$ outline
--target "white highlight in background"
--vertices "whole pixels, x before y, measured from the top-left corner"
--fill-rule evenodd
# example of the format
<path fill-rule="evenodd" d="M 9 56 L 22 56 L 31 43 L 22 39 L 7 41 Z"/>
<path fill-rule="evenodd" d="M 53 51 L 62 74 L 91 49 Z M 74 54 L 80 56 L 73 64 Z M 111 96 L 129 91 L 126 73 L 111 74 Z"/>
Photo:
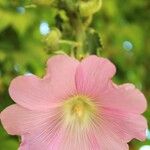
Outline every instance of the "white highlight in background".
<path fill-rule="evenodd" d="M 27 72 L 23 75 L 27 76 L 31 76 L 34 75 L 30 72 Z"/>
<path fill-rule="evenodd" d="M 131 51 L 133 47 L 133 44 L 129 41 L 124 41 L 123 44 L 123 48 L 127 51 Z"/>
<path fill-rule="evenodd" d="M 46 35 L 50 32 L 50 28 L 48 23 L 46 22 L 41 22 L 40 27 L 40 32 L 42 35 Z"/>
<path fill-rule="evenodd" d="M 149 141 L 150 139 L 150 130 L 148 128 L 146 131 L 146 136 Z"/>
<path fill-rule="evenodd" d="M 145 145 L 143 146 L 138 150 L 150 150 L 150 145 Z"/>
<path fill-rule="evenodd" d="M 23 14 L 24 14 L 26 10 L 24 9 L 26 8 L 19 6 L 21 7 L 17 7 L 16 10 L 18 13 Z"/>

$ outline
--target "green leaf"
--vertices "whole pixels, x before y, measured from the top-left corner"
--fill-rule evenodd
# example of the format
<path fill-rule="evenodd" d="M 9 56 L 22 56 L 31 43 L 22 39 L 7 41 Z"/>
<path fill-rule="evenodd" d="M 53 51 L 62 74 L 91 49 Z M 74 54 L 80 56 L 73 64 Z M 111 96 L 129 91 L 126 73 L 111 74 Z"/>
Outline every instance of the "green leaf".
<path fill-rule="evenodd" d="M 90 28 L 87 32 L 86 35 L 85 46 L 85 50 L 89 52 L 91 54 L 97 54 L 97 50 L 99 50 L 103 47 L 101 41 L 100 34 L 93 29 Z"/>

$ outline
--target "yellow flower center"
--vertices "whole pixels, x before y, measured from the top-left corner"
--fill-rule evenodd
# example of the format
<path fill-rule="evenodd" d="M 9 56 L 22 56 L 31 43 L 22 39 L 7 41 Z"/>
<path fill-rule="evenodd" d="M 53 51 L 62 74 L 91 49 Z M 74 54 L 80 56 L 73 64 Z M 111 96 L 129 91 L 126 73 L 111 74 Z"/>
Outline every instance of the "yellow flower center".
<path fill-rule="evenodd" d="M 84 126 L 89 124 L 89 123 L 93 118 L 96 112 L 96 107 L 93 100 L 85 96 L 82 96 L 79 95 L 71 97 L 63 103 L 63 110 L 64 116 L 64 120 L 67 126 L 68 125 L 80 125 Z"/>
<path fill-rule="evenodd" d="M 76 105 L 75 107 L 74 105 L 73 112 L 74 113 L 76 113 L 77 117 L 82 117 L 83 115 L 83 110 L 84 112 L 83 108 L 84 109 L 82 105 Z"/>

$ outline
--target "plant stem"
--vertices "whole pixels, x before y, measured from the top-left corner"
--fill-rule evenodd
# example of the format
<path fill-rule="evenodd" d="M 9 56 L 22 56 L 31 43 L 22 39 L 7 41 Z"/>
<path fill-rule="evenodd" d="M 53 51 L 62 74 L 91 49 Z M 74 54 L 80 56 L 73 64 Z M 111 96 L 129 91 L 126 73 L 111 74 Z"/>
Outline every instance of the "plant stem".
<path fill-rule="evenodd" d="M 84 24 L 83 24 L 79 14 L 77 14 L 77 18 L 74 20 L 75 24 L 74 23 L 75 27 L 74 26 L 76 34 L 76 40 L 78 44 L 79 42 L 79 45 L 76 50 L 76 58 L 80 60 L 85 54 L 84 52 L 84 48 L 85 36 L 86 36 L 85 33 L 85 29 Z"/>
<path fill-rule="evenodd" d="M 74 41 L 66 40 L 60 40 L 59 43 L 61 44 L 65 44 L 72 45 L 73 46 L 78 47 L 79 43 Z"/>

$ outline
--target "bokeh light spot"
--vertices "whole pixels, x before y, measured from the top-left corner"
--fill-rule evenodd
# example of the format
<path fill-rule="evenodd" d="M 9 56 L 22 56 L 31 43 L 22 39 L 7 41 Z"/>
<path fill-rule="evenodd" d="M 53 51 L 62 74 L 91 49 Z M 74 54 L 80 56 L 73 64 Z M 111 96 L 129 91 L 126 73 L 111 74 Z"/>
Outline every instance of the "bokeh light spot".
<path fill-rule="evenodd" d="M 146 135 L 147 139 L 149 139 L 150 141 L 150 130 L 148 128 L 146 131 Z"/>
<path fill-rule="evenodd" d="M 16 10 L 18 13 L 23 14 L 25 13 L 25 8 L 20 6 L 21 7 L 17 7 Z"/>
<path fill-rule="evenodd" d="M 127 51 L 131 51 L 133 47 L 133 44 L 129 41 L 124 41 L 123 44 L 123 48 Z"/>
<path fill-rule="evenodd" d="M 145 145 L 141 147 L 140 148 L 139 150 L 150 150 L 150 145 Z"/>
<path fill-rule="evenodd" d="M 27 72 L 23 75 L 27 76 L 31 76 L 34 75 L 30 72 Z"/>
<path fill-rule="evenodd" d="M 40 27 L 40 32 L 42 35 L 46 35 L 50 32 L 50 28 L 48 23 L 46 22 L 41 22 Z"/>

